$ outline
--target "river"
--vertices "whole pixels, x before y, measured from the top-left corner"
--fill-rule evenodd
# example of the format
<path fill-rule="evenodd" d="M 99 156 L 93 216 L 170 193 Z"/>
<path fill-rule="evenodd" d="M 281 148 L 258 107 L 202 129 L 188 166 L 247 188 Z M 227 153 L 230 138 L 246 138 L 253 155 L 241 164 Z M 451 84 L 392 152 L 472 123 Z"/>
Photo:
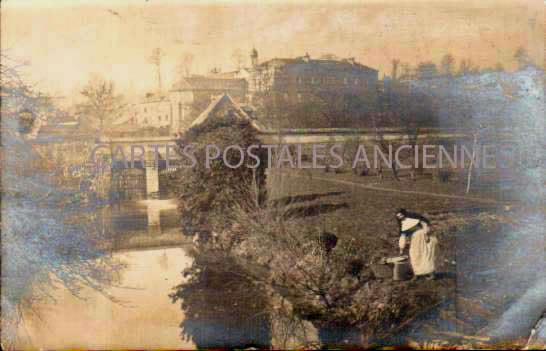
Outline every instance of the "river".
<path fill-rule="evenodd" d="M 179 303 L 173 304 L 168 295 L 175 285 L 182 283 L 181 271 L 192 263 L 182 248 L 159 249 L 132 251 L 118 253 L 114 255 L 128 265 L 121 275 L 120 286 L 109 288 L 108 292 L 120 302 L 115 302 L 94 290 L 86 289 L 81 292 L 81 296 L 77 297 L 62 286 L 58 286 L 50 292 L 57 302 L 37 306 L 34 312 L 25 314 L 17 349 L 25 348 L 40 349 L 137 349 L 156 348 L 183 349 L 194 348 L 194 343 L 181 339 L 179 323 L 185 318 Z"/>
<path fill-rule="evenodd" d="M 181 273 L 195 261 L 189 253 L 193 246 L 192 238 L 181 234 L 176 202 L 172 200 L 141 200 L 116 203 L 100 210 L 106 234 L 105 247 L 111 254 L 113 260 L 124 264 L 114 283 L 106 287 L 104 293 L 91 288 L 84 288 L 75 295 L 60 282 L 50 286 L 36 286 L 53 298 L 41 303 L 34 303 L 31 310 L 23 311 L 22 320 L 18 327 L 18 337 L 11 349 L 193 349 L 199 346 L 243 345 L 252 346 L 269 345 L 271 338 L 269 325 L 263 312 L 264 300 L 263 294 L 252 286 L 241 282 L 239 275 L 229 272 L 209 270 L 199 276 L 196 284 L 188 284 L 181 291 L 174 288 L 187 280 Z M 182 291 L 184 298 L 173 303 L 168 294 Z"/>
<path fill-rule="evenodd" d="M 107 290 L 114 300 L 91 288 L 84 288 L 77 297 L 59 283 L 54 287 L 46 288 L 55 301 L 34 306 L 33 310 L 24 312 L 24 319 L 19 329 L 19 337 L 15 348 L 20 349 L 132 349 L 155 348 L 183 349 L 194 348 L 194 344 L 181 338 L 180 324 L 185 317 L 179 303 L 173 304 L 168 295 L 173 292 L 173 287 L 181 283 L 183 279 L 181 272 L 192 263 L 192 259 L 187 255 L 183 243 L 174 248 L 173 242 L 165 241 L 168 233 L 170 238 L 177 236 L 186 243 L 190 240 L 176 231 L 176 207 L 171 200 L 146 200 L 119 204 L 106 210 L 111 216 L 110 226 L 122 243 L 131 243 L 135 238 L 142 238 L 159 243 L 160 248 L 147 249 L 141 248 L 117 251 L 112 255 L 127 265 L 120 274 L 119 281 Z M 140 247 L 143 242 L 141 239 L 135 244 Z"/>

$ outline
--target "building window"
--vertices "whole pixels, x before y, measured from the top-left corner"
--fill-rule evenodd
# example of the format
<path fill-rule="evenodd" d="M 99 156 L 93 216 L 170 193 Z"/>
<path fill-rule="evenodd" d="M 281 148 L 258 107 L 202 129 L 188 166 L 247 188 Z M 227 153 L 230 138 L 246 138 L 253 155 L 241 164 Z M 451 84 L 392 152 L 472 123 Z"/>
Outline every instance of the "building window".
<path fill-rule="evenodd" d="M 147 118 L 144 118 L 143 120 L 143 124 L 147 124 L 148 123 Z"/>
<path fill-rule="evenodd" d="M 160 114 L 158 117 L 158 121 L 161 121 L 162 120 L 162 116 Z"/>
<path fill-rule="evenodd" d="M 146 106 L 145 108 L 144 106 L 143 110 L 146 114 L 147 111 Z"/>

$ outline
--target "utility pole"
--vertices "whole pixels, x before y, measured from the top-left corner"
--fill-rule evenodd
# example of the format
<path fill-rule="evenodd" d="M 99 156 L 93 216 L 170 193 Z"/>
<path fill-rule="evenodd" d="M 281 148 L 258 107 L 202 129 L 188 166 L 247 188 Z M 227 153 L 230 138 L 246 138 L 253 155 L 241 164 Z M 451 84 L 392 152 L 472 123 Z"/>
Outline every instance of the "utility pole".
<path fill-rule="evenodd" d="M 160 92 L 162 91 L 161 67 L 161 60 L 163 56 L 165 56 L 164 52 L 159 48 L 155 48 L 152 52 L 151 56 L 148 58 L 148 62 L 156 66 L 156 70 L 157 76 L 159 93 Z"/>
<path fill-rule="evenodd" d="M 477 129 L 474 130 L 472 134 L 473 138 L 473 143 L 472 156 L 471 158 L 467 176 L 467 180 L 466 193 L 467 195 L 470 191 L 471 181 L 472 170 L 473 171 L 476 161 L 476 150 L 478 146 L 479 138 L 482 131 L 482 130 L 486 128 L 480 123 Z"/>

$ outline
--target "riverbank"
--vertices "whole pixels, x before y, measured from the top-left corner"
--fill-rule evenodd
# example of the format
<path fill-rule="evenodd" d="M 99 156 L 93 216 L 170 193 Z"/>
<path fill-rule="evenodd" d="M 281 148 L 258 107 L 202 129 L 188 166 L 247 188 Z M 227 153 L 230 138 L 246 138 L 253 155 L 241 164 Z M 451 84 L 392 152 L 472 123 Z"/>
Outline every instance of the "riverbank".
<path fill-rule="evenodd" d="M 399 208 L 405 208 L 422 214 L 431 220 L 432 234 L 438 237 L 440 246 L 439 280 L 431 281 L 393 283 L 404 286 L 407 292 L 426 299 L 429 292 L 434 291 L 439 303 L 432 308 L 423 308 L 410 323 L 379 342 L 384 345 L 414 345 L 433 340 L 442 340 L 443 348 L 458 345 L 495 345 L 501 340 L 487 329 L 504 318 L 510 307 L 521 299 L 539 281 L 543 256 L 543 237 L 541 229 L 536 225 L 544 215 L 543 209 L 522 204 L 506 203 L 479 193 L 468 196 L 450 193 L 446 188 L 436 192 L 434 186 L 439 188 L 447 186 L 429 181 L 429 190 L 419 180 L 410 191 L 398 191 L 407 181 L 399 182 L 395 188 L 389 180 L 375 184 L 366 184 L 372 177 L 360 177 L 360 182 L 353 182 L 354 175 L 342 175 L 331 173 L 294 171 L 290 170 L 274 174 L 275 189 L 283 189 L 273 195 L 276 199 L 290 208 L 291 213 L 296 215 L 302 227 L 313 227 L 337 235 L 340 240 L 355 240 L 362 249 L 369 265 L 380 257 L 396 255 L 398 230 L 393 213 Z M 529 335 L 523 331 L 519 339 L 505 335 L 504 342 L 520 345 Z M 529 333 L 532 326 L 521 326 L 520 330 L 527 328 Z M 535 306 L 539 311 L 545 306 Z"/>

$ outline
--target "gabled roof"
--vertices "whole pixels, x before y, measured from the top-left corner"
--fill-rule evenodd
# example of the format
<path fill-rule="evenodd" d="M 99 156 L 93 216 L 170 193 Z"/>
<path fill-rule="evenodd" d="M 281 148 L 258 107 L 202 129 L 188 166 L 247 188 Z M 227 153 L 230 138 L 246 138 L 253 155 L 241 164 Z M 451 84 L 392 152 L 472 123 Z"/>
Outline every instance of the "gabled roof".
<path fill-rule="evenodd" d="M 284 66 L 286 70 L 295 71 L 311 71 L 319 69 L 320 70 L 339 70 L 356 72 L 357 71 L 370 71 L 377 72 L 377 70 L 359 63 L 352 59 L 341 59 L 337 60 L 331 59 L 312 59 L 299 57 L 297 58 L 274 58 L 264 62 L 259 65 L 260 68 L 264 68 L 270 66 Z"/>
<path fill-rule="evenodd" d="M 218 79 L 240 79 L 241 75 L 248 74 L 249 74 L 250 70 L 251 69 L 247 68 L 242 67 L 242 68 L 233 71 L 225 72 L 212 73 L 207 76 L 207 78 Z"/>
<path fill-rule="evenodd" d="M 235 115 L 238 118 L 242 120 L 248 120 L 255 129 L 259 131 L 264 131 L 265 129 L 259 122 L 252 118 L 227 94 L 223 94 L 215 98 L 214 98 L 206 109 L 191 123 L 190 128 L 193 127 L 198 126 L 214 118 L 215 114 L 221 106 L 226 106 L 226 104 L 234 109 Z"/>

